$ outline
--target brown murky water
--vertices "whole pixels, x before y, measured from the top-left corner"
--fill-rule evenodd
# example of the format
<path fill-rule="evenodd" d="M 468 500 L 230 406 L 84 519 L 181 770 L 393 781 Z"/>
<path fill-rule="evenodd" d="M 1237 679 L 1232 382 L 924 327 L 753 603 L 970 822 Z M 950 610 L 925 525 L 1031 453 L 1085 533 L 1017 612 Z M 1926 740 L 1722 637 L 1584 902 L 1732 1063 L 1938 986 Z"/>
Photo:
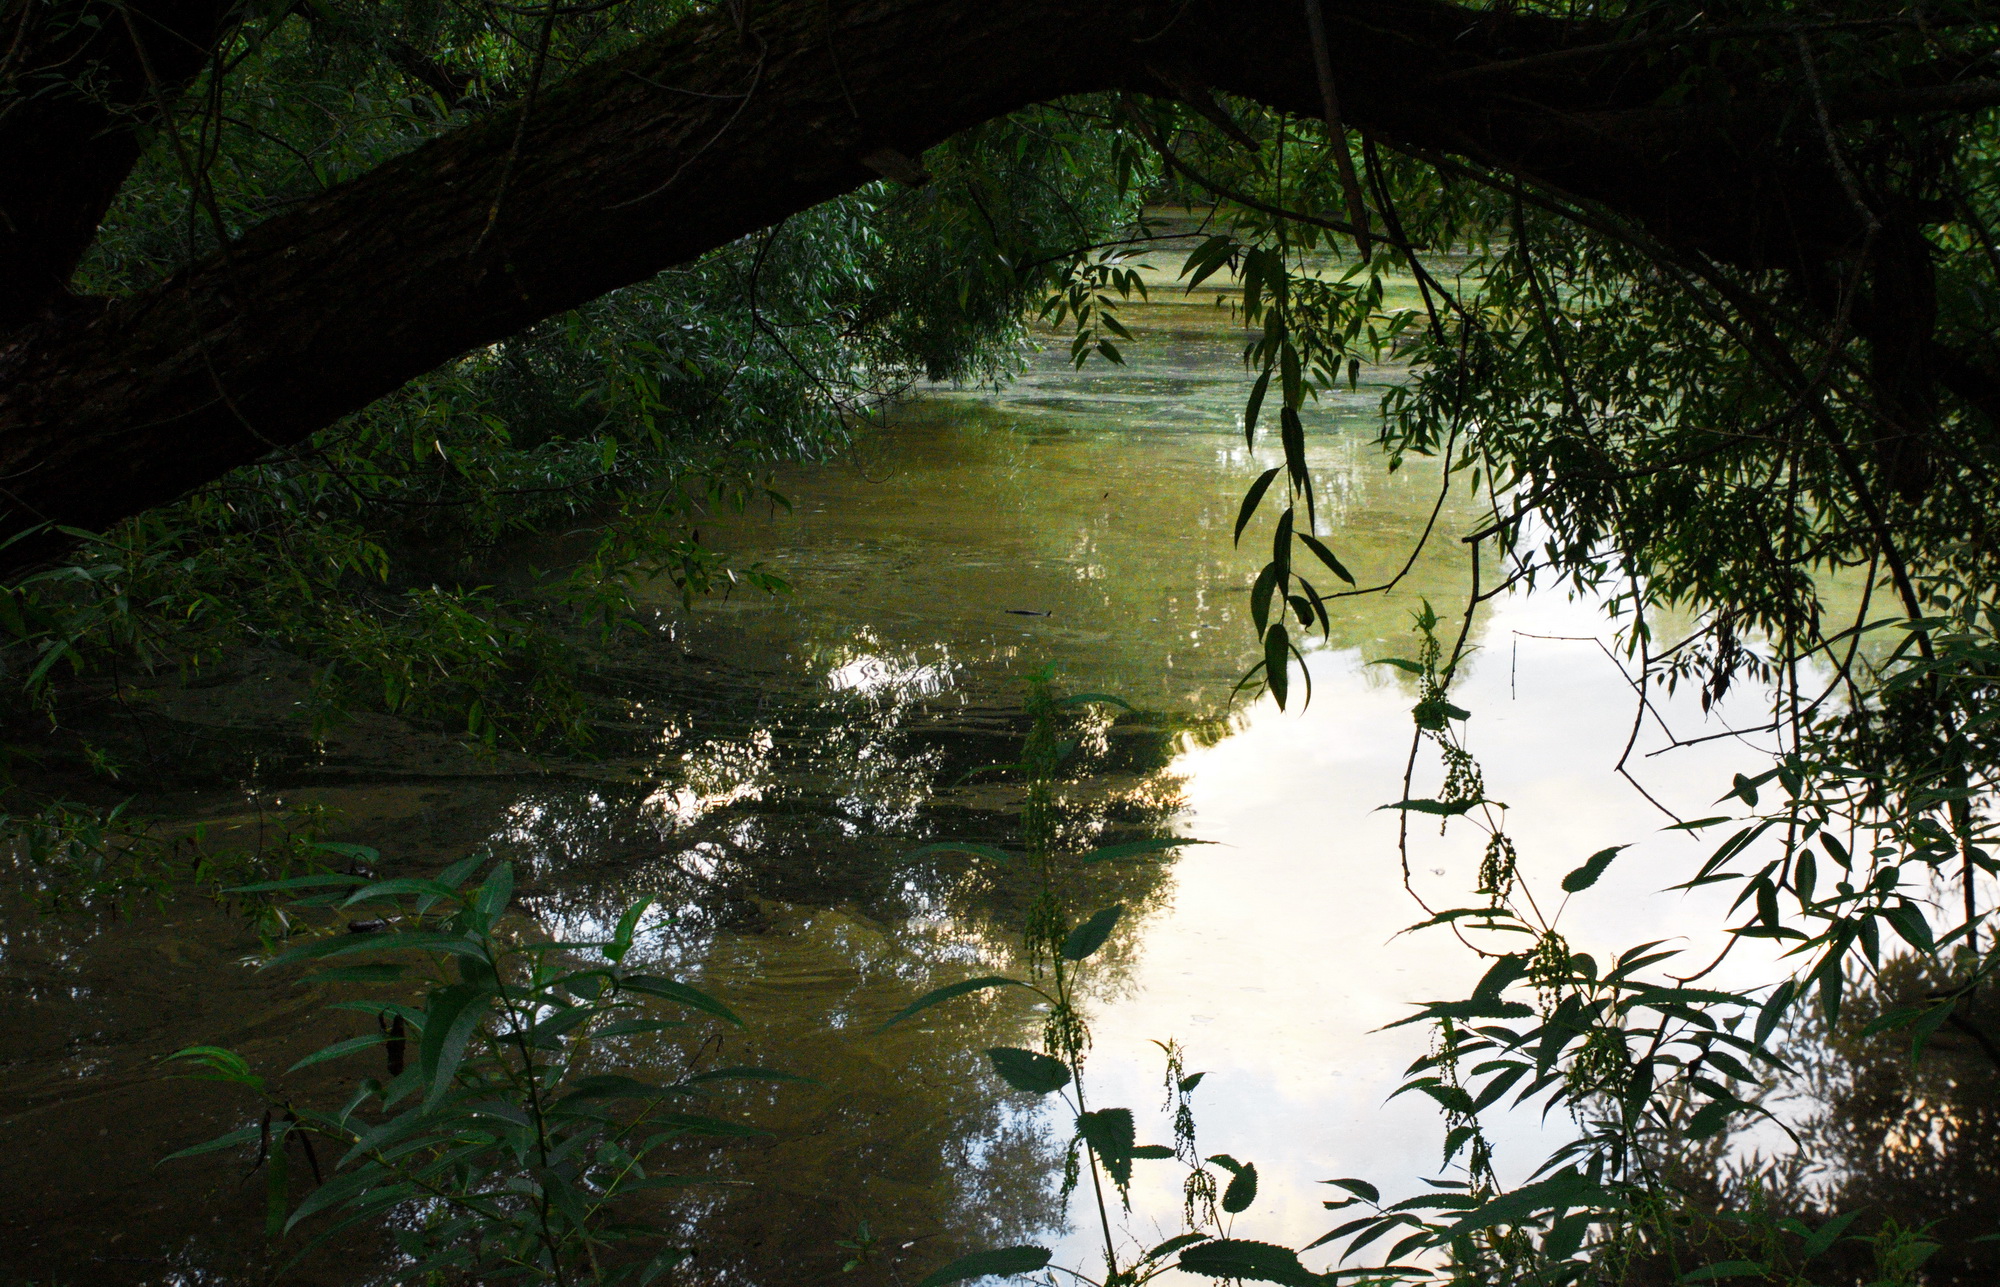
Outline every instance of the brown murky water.
<path fill-rule="evenodd" d="M 1229 540 L 1243 487 L 1276 453 L 1242 443 L 1240 336 L 1212 306 L 1166 302 L 1137 309 L 1128 367 L 1074 370 L 1052 349 L 1004 393 L 936 392 L 896 408 L 850 463 L 789 472 L 792 512 L 717 520 L 709 539 L 780 570 L 796 591 L 780 601 L 742 595 L 674 613 L 657 647 L 618 673 L 630 735 L 615 757 L 559 767 L 472 753 L 385 720 L 365 720 L 316 749 L 271 733 L 282 662 L 248 658 L 210 689 L 155 695 L 147 727 L 179 767 L 146 784 L 138 808 L 244 845 L 302 804 L 331 811 L 330 835 L 375 846 L 398 868 L 426 869 L 478 851 L 515 860 L 533 913 L 566 938 L 607 925 L 640 893 L 661 899 L 641 948 L 723 997 L 749 1021 L 725 1053 L 817 1077 L 738 1105 L 769 1137 L 716 1152 L 715 1171 L 741 1182 L 675 1209 L 702 1253 L 689 1281 L 905 1283 L 977 1245 L 1054 1238 L 1078 1265 L 1092 1255 L 1055 1189 L 1066 1133 L 992 1078 L 979 1051 L 1028 1039 L 1040 1020 L 1019 1001 L 964 1002 L 882 1035 L 875 1025 L 931 985 L 1012 965 L 1025 888 L 961 859 L 911 854 L 931 839 L 1001 841 L 1012 833 L 1013 790 L 972 772 L 1018 753 L 1024 676 L 1052 664 L 1066 687 L 1118 694 L 1150 716 L 1092 725 L 1068 802 L 1074 835 L 1188 834 L 1214 843 L 1170 863 L 1107 870 L 1091 896 L 1131 908 L 1093 979 L 1095 1102 L 1132 1104 L 1149 1139 L 1160 1071 L 1151 1039 L 1178 1038 L 1203 1070 L 1202 1146 L 1258 1162 L 1267 1196 L 1238 1222 L 1238 1235 L 1301 1242 L 1320 1234 L 1319 1178 L 1366 1173 L 1399 1190 L 1435 1166 L 1436 1121 L 1410 1100 L 1382 1103 L 1421 1035 L 1368 1036 L 1412 1000 L 1463 984 L 1475 965 L 1433 941 L 1387 940 L 1415 916 L 1379 804 L 1398 797 L 1411 694 L 1367 659 L 1409 651 L 1408 613 L 1424 595 L 1448 604 L 1466 583 L 1456 504 L 1396 595 L 1347 601 L 1331 642 L 1310 654 L 1317 697 L 1304 714 L 1229 699 L 1250 654 L 1247 593 L 1267 525 Z M 117 918 L 41 914 L 18 897 L 0 906 L 0 1159 L 0 1283 L 251 1283 L 284 1261 L 261 1243 L 261 1188 L 223 1155 L 156 1169 L 155 1158 L 244 1121 L 245 1106 L 222 1087 L 164 1079 L 157 1059 L 188 1043 L 230 1045 L 272 1070 L 355 1028 L 356 1016 L 325 1016 L 320 991 L 252 968 L 257 942 L 238 918 L 196 899 Z M 1499 605 L 1460 699 L 1475 710 L 1496 793 L 1515 803 L 1525 866 L 1560 872 L 1603 844 L 1646 840 L 1604 885 L 1603 915 L 1576 930 L 1577 945 L 1701 923 L 1706 901 L 1645 901 L 1676 850 L 1645 803 L 1607 773 L 1626 736 L 1623 678 L 1584 638 L 1603 627 L 1591 606 L 1529 598 Z M 1377 388 L 1365 385 L 1312 414 L 1312 462 L 1330 542 L 1366 584 L 1397 569 L 1436 503 L 1436 474 L 1419 464 L 1389 476 L 1369 448 Z M 368 1282 L 373 1245 L 360 1239 L 311 1257 L 278 1280 L 308 1285 Z M 1454 839 L 1430 845 L 1412 883 L 1436 896 L 1466 885 L 1476 858 Z M 1654 774 L 1656 794 L 1700 796 L 1731 753 L 1717 747 Z M 1172 1233 L 1178 1198 L 1142 1179 L 1128 1236 Z M 847 1276 L 839 1246 L 865 1220 L 887 1258 Z M 295 1085 L 300 1096 L 333 1094 L 330 1074 Z M 1538 1126 L 1501 1131 L 1528 1154 Z"/>

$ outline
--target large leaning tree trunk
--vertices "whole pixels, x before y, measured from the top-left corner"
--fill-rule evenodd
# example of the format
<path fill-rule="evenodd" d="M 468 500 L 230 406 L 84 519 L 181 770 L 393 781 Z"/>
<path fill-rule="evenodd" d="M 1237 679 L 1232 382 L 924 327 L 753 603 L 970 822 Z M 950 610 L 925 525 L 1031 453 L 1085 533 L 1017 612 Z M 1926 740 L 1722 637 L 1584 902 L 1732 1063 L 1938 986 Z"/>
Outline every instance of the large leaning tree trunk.
<path fill-rule="evenodd" d="M 878 178 L 864 158 L 916 154 L 961 130 L 1029 104 L 1094 90 L 1169 95 L 1200 85 L 1310 116 L 1322 107 L 1302 0 L 763 0 L 740 26 L 721 10 L 695 17 L 504 112 L 430 142 L 261 225 L 158 287 L 112 301 L 73 297 L 65 287 L 92 229 L 138 154 L 137 138 L 230 31 L 233 0 L 73 0 L 70 9 L 102 8 L 98 24 L 28 32 L 46 66 L 95 62 L 102 70 L 90 99 L 0 117 L 0 539 L 43 524 L 99 528 L 172 498 L 330 424 L 443 362 Z M 1746 99 L 1721 108 L 1672 105 L 1680 66 L 1743 34 L 1660 39 L 1422 0 L 1324 0 L 1330 51 L 1348 125 L 1417 155 L 1451 155 L 1606 209 L 1668 243 L 1731 264 L 1823 277 L 1867 235 L 1817 130 L 1789 103 Z M 2000 81 L 1942 66 L 1885 86 L 1826 85 L 1824 107 L 1839 120 L 1974 109 L 2000 100 Z M 1962 366 L 1955 377 L 1977 392 L 1992 382 Z M 11 565 L 43 545 L 15 545 Z"/>

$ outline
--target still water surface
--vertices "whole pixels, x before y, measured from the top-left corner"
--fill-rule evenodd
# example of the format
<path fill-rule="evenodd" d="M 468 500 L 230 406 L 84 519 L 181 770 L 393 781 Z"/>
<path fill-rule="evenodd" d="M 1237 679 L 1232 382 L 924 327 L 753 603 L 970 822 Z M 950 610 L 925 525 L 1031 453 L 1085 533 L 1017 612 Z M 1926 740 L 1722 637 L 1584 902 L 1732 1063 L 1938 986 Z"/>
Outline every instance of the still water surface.
<path fill-rule="evenodd" d="M 242 839 L 302 803 L 336 810 L 339 833 L 419 868 L 486 851 L 520 864 L 532 910 L 564 938 L 604 928 L 634 896 L 660 897 L 643 949 L 727 1000 L 749 1023 L 719 1048 L 661 1047 L 655 1058 L 774 1063 L 818 1078 L 730 1105 L 772 1134 L 716 1153 L 711 1169 L 735 1182 L 675 1210 L 705 1251 L 696 1281 L 903 1283 L 978 1245 L 1053 1239 L 1066 1263 L 1093 1267 L 1092 1221 L 1056 1192 L 1067 1130 L 986 1070 L 984 1047 L 1032 1043 L 1040 1018 L 1015 998 L 961 1000 L 884 1034 L 876 1026 L 929 986 L 1018 967 L 1021 878 L 915 850 L 938 839 L 1008 843 L 1018 796 L 1005 778 L 978 771 L 1018 754 L 1025 676 L 1052 665 L 1062 688 L 1117 694 L 1144 715 L 1086 722 L 1065 800 L 1074 844 L 1172 833 L 1205 841 L 1171 862 L 1103 870 L 1088 897 L 1129 912 L 1092 967 L 1092 1103 L 1133 1107 L 1142 1141 L 1165 1142 L 1157 1041 L 1177 1040 L 1205 1078 L 1196 1098 L 1201 1147 L 1257 1164 L 1262 1194 L 1233 1232 L 1300 1246 L 1326 1229 L 1324 1178 L 1361 1175 L 1400 1195 L 1437 1172 L 1438 1120 L 1417 1098 L 1387 1099 L 1426 1039 L 1415 1027 L 1380 1033 L 1416 1000 L 1465 993 L 1481 967 L 1450 938 L 1395 935 L 1431 905 L 1458 906 L 1476 884 L 1476 839 L 1420 829 L 1407 889 L 1385 803 L 1401 797 L 1413 691 L 1377 658 L 1414 652 L 1409 615 L 1426 596 L 1450 612 L 1466 586 L 1464 505 L 1447 497 L 1434 539 L 1394 594 L 1343 601 L 1332 640 L 1309 653 L 1315 697 L 1303 711 L 1230 695 L 1249 658 L 1248 589 L 1268 527 L 1229 539 L 1244 485 L 1277 454 L 1242 442 L 1240 334 L 1209 306 L 1137 308 L 1128 366 L 1071 369 L 1057 346 L 1003 392 L 932 392 L 896 407 L 850 462 L 787 472 L 791 511 L 717 518 L 706 537 L 789 578 L 796 592 L 777 601 L 741 594 L 684 611 L 662 599 L 663 641 L 619 673 L 624 743 L 599 763 L 558 767 L 472 755 L 384 721 L 365 721 L 319 749 L 259 750 L 283 666 L 251 658 L 211 690 L 155 698 L 159 728 L 188 742 L 187 768 L 144 797 L 151 811 Z M 234 1162 L 155 1172 L 151 1159 L 242 1121 L 242 1105 L 221 1088 L 161 1081 L 156 1056 L 195 1041 L 231 1045 L 278 1069 L 335 1035 L 316 992 L 244 968 L 253 943 L 218 910 L 177 905 L 124 924 L 41 917 L 17 904 L 6 909 L 2 1156 L 41 1159 L 0 1179 L 0 1282 L 235 1282 L 260 1273 L 255 1190 Z M 1546 593 L 1500 601 L 1473 631 L 1479 651 L 1459 690 L 1493 795 L 1508 802 L 1525 873 L 1546 885 L 1607 844 L 1635 844 L 1564 922 L 1574 948 L 1601 953 L 1713 923 L 1713 899 L 1662 895 L 1699 847 L 1613 772 L 1631 726 L 1630 686 L 1593 639 L 1607 631 L 1599 608 Z M 1365 585 L 1399 569 L 1438 502 L 1438 476 L 1419 462 L 1391 476 L 1370 447 L 1379 384 L 1324 401 L 1309 423 L 1324 531 Z M 1725 742 L 1636 765 L 1649 791 L 1683 816 L 1703 813 L 1746 752 Z M 1129 1235 L 1146 1246 L 1178 1231 L 1178 1179 L 1141 1163 Z M 1528 1169 L 1564 1127 L 1522 1118 L 1498 1126 L 1504 1169 Z M 286 1282 L 364 1281 L 367 1247 L 312 1258 Z M 849 1276 L 839 1246 L 865 1220 L 888 1256 Z M 1682 734 L 1700 717 L 1669 703 Z"/>
<path fill-rule="evenodd" d="M 1202 1146 L 1258 1164 L 1263 1194 L 1234 1232 L 1298 1246 L 1326 1231 L 1324 1178 L 1360 1174 L 1401 1195 L 1438 1171 L 1439 1121 L 1421 1097 L 1384 1102 L 1428 1040 L 1420 1027 L 1380 1033 L 1416 1000 L 1465 995 L 1484 967 L 1448 937 L 1393 937 L 1434 908 L 1472 902 L 1482 836 L 1420 834 L 1406 889 L 1387 802 L 1400 798 L 1414 694 L 1398 673 L 1367 662 L 1416 652 L 1411 613 L 1427 598 L 1453 613 L 1470 581 L 1457 533 L 1471 529 L 1469 502 L 1447 496 L 1438 530 L 1395 593 L 1343 601 L 1331 639 L 1310 654 L 1315 697 L 1304 711 L 1228 699 L 1249 658 L 1248 590 L 1269 523 L 1254 524 L 1239 551 L 1229 539 L 1245 484 L 1281 456 L 1242 441 L 1240 339 L 1206 309 L 1153 306 L 1127 366 L 1072 369 L 1058 347 L 1000 395 L 936 395 L 899 410 L 863 467 L 800 478 L 792 514 L 729 527 L 740 549 L 780 565 L 799 587 L 795 602 L 709 607 L 696 629 L 727 621 L 847 687 L 975 704 L 1047 661 L 1074 687 L 1118 693 L 1148 707 L 1225 718 L 1225 736 L 1183 739 L 1157 782 L 1173 793 L 1172 830 L 1210 843 L 1183 851 L 1137 920 L 1095 1010 L 1094 1102 L 1134 1107 L 1143 1139 L 1166 1140 L 1156 1040 L 1177 1039 L 1205 1078 L 1197 1104 Z M 1613 772 L 1631 732 L 1632 688 L 1596 640 L 1611 637 L 1602 609 L 1554 592 L 1504 599 L 1474 627 L 1478 655 L 1459 687 L 1494 794 L 1508 801 L 1525 872 L 1550 885 L 1598 848 L 1638 841 L 1565 926 L 1574 947 L 1599 953 L 1686 934 L 1690 958 L 1714 947 L 1715 899 L 1656 895 L 1703 846 L 1659 829 L 1671 820 Z M 1420 463 L 1390 475 L 1373 447 L 1380 385 L 1323 402 L 1312 437 L 1315 481 L 1338 553 L 1368 586 L 1401 569 L 1438 501 L 1438 473 Z M 1664 738 L 1648 726 L 1631 759 L 1645 787 L 1681 817 L 1701 816 L 1746 752 L 1726 743 L 1646 763 Z M 1144 1246 L 1178 1232 L 1178 1174 L 1135 1187 L 1131 1233 Z M 1526 1117 L 1500 1125 L 1503 1164 L 1526 1172 L 1561 1136 Z M 1096 1263 L 1094 1220 L 1077 1195 L 1067 1263 Z M 1687 702 L 1661 708 L 1680 734 L 1721 729 L 1726 710 L 1704 727 Z"/>

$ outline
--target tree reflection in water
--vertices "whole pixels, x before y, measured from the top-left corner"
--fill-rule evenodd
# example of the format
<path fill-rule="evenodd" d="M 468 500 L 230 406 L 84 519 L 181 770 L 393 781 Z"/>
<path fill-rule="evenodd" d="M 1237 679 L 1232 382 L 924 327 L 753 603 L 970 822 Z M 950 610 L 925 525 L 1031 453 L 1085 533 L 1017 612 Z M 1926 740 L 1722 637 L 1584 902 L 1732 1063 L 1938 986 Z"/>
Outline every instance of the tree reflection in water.
<path fill-rule="evenodd" d="M 341 820 L 327 834 L 380 849 L 386 874 L 417 874 L 480 851 L 514 861 L 539 932 L 585 939 L 642 894 L 658 899 L 638 951 L 728 1000 L 749 1028 L 699 1048 L 667 1038 L 631 1052 L 635 1065 L 768 1064 L 814 1076 L 820 1085 L 726 1091 L 713 1110 L 771 1132 L 736 1149 L 690 1148 L 686 1165 L 724 1182 L 660 1198 L 663 1212 L 701 1252 L 691 1281 L 811 1281 L 837 1276 L 863 1220 L 892 1266 L 936 1262 L 944 1248 L 1028 1240 L 1063 1220 L 1053 1187 L 1060 1157 L 1028 1101 L 998 1083 L 979 1051 L 1020 1041 L 1039 1019 L 1014 998 L 961 1006 L 880 1035 L 878 1024 L 943 977 L 1010 967 L 1029 890 L 1007 873 L 920 849 L 932 839 L 1004 841 L 1016 828 L 1017 787 L 987 769 L 1020 757 L 1019 694 L 939 707 L 920 664 L 901 668 L 914 683 L 830 686 L 810 671 L 747 671 L 704 658 L 653 656 L 625 677 L 602 757 L 585 765 L 443 764 L 412 755 L 408 739 L 350 740 L 337 767 L 270 734 L 236 732 L 218 755 L 255 783 L 256 810 L 244 813 L 242 787 L 160 793 L 140 805 L 180 826 L 205 817 L 216 834 L 255 831 L 275 800 L 322 803 Z M 230 1096 L 161 1079 L 153 1061 L 185 1044 L 228 1044 L 273 1071 L 347 1032 L 319 989 L 242 968 L 257 946 L 242 922 L 195 898 L 124 921 L 84 915 L 51 919 L 20 898 L 3 911 L 10 994 L 0 1002 L 15 1037 L 0 1082 L 19 1111 L 0 1126 L 0 1147 L 24 1157 L 61 1142 L 61 1164 L 0 1182 L 0 1245 L 30 1282 L 86 1264 L 91 1283 L 254 1282 L 297 1250 L 264 1247 L 258 1186 L 225 1154 L 178 1163 L 165 1184 L 154 1159 L 237 1125 Z M 1163 771 L 1182 732 L 1172 721 L 1078 715 L 1064 790 L 1064 829 L 1077 844 L 1155 835 L 1176 806 L 1177 786 Z M 1164 862 L 1104 866 L 1102 897 L 1133 909 L 1100 974 L 1115 991 L 1148 911 L 1164 899 Z M 299 1285 L 365 1282 L 373 1247 L 349 1239 L 285 1276 Z M 338 1101 L 359 1068 L 320 1068 L 294 1082 L 302 1098 Z"/>
<path fill-rule="evenodd" d="M 1943 969 L 1909 957 L 1885 960 L 1878 979 L 1855 989 L 1831 1027 L 1817 1007 L 1798 1011 L 1801 1025 L 1783 1045 L 1790 1069 L 1765 1103 L 1797 1133 L 1800 1147 L 1779 1146 L 1775 1163 L 1737 1137 L 1672 1143 L 1659 1159 L 1669 1174 L 1713 1209 L 1764 1210 L 1774 1218 L 1795 1217 L 1816 1228 L 1834 1215 L 1858 1213 L 1850 1235 L 1902 1234 L 1903 1255 L 1922 1259 L 1920 1281 L 1932 1287 L 1982 1287 L 2000 1280 L 2000 1241 L 1979 1241 L 2000 1231 L 2000 1004 L 1990 987 L 1959 1003 L 1952 1021 L 1930 1038 L 1913 1066 L 1909 1030 L 1867 1031 L 1883 1014 L 1955 985 Z M 1855 1236 L 1815 1266 L 1815 1282 L 1864 1285 L 1889 1276 L 1876 1248 Z M 1668 1266 L 1653 1265 L 1639 1283 L 1676 1281 Z"/>

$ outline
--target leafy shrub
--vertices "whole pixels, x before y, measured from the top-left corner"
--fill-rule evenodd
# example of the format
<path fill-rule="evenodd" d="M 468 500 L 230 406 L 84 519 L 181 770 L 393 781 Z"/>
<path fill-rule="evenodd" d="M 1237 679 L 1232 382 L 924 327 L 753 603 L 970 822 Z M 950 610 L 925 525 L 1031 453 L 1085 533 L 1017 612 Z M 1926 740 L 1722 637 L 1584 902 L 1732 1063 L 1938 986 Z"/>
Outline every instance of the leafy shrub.
<path fill-rule="evenodd" d="M 640 1195 L 712 1182 L 714 1177 L 680 1172 L 670 1160 L 679 1141 L 754 1136 L 755 1128 L 696 1110 L 707 1093 L 727 1083 L 806 1080 L 767 1068 L 723 1067 L 652 1082 L 617 1069 L 633 1052 L 632 1039 L 705 1021 L 742 1024 L 724 1004 L 687 984 L 627 965 L 648 899 L 628 907 L 608 941 L 543 941 L 510 908 L 514 894 L 512 865 L 500 863 L 475 885 L 476 857 L 431 877 L 382 880 L 326 872 L 247 886 L 240 895 L 304 894 L 293 906 L 361 916 L 275 954 L 268 967 L 329 963 L 311 978 L 422 995 L 413 1001 L 357 999 L 334 1005 L 374 1017 L 378 1031 L 332 1043 L 285 1071 L 371 1054 L 385 1059 L 384 1076 L 363 1076 L 337 1109 L 299 1104 L 232 1050 L 197 1045 L 174 1055 L 201 1077 L 241 1085 L 264 1103 L 260 1119 L 172 1156 L 178 1158 L 229 1148 L 250 1148 L 265 1177 L 270 1236 L 318 1225 L 308 1247 L 359 1224 L 386 1227 L 401 1254 L 396 1281 L 646 1284 L 693 1253 L 646 1216 Z"/>

